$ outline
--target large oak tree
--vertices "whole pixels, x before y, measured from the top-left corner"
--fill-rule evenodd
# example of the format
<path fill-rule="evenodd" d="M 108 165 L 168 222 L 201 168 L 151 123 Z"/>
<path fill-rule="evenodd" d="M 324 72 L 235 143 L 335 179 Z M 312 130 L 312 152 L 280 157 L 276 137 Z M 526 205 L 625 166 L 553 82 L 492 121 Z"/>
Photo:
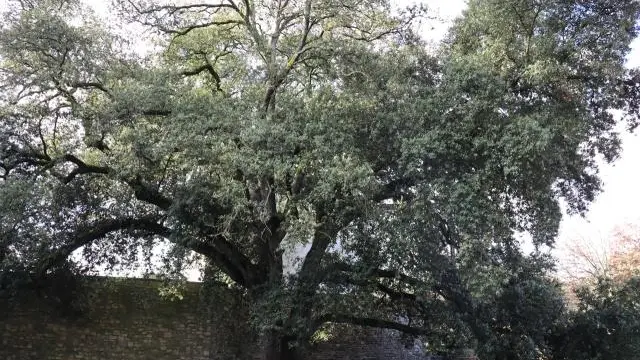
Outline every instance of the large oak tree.
<path fill-rule="evenodd" d="M 547 332 L 563 311 L 559 288 L 546 274 L 552 265 L 540 251 L 525 255 L 515 234 L 528 232 L 536 249 L 553 244 L 561 214 L 558 202 L 563 198 L 572 211 L 583 212 L 600 189 L 596 157 L 613 160 L 620 150 L 611 109 L 619 109 L 631 128 L 637 124 L 640 77 L 622 66 L 636 32 L 639 4 L 634 0 L 473 0 L 439 49 L 427 49 L 411 29 L 424 13 L 417 7 L 393 15 L 387 0 L 321 0 L 115 1 L 119 23 L 130 22 L 150 36 L 146 51 L 137 51 L 112 27 L 105 26 L 77 1 L 26 0 L 10 2 L 0 33 L 0 255 L 3 283 L 24 273 L 34 282 L 68 263 L 72 253 L 81 251 L 84 264 L 134 263 L 140 249 L 171 243 L 165 259 L 179 265 L 192 251 L 207 261 L 211 274 L 246 292 L 258 330 L 267 338 L 267 359 L 289 359 L 321 327 L 337 323 L 393 329 L 425 338 L 432 348 L 474 344 L 486 359 L 537 358 L 552 346 Z M 300 261 L 285 272 L 284 255 L 304 247 Z"/>

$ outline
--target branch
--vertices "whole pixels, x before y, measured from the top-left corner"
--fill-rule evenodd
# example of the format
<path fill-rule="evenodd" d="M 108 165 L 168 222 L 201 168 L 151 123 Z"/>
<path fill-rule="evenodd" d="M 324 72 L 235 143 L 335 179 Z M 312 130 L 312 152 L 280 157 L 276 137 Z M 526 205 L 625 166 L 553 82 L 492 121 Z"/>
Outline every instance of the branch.
<path fill-rule="evenodd" d="M 278 89 L 286 79 L 288 75 L 294 67 L 299 61 L 301 57 L 306 51 L 306 47 L 309 43 L 308 39 L 310 31 L 313 26 L 311 22 L 311 14 L 312 0 L 306 0 L 304 6 L 304 17 L 303 32 L 295 54 L 290 57 L 282 72 L 276 69 L 275 58 L 276 45 L 279 34 L 280 28 L 276 28 L 276 33 L 272 35 L 272 46 L 271 53 L 272 57 L 271 61 L 275 74 L 272 74 L 273 79 L 266 92 L 263 102 L 263 108 L 265 113 L 274 108 L 275 104 L 275 94 Z"/>
<path fill-rule="evenodd" d="M 71 241 L 64 245 L 56 249 L 44 259 L 40 263 L 37 268 L 37 274 L 41 276 L 45 275 L 48 270 L 64 261 L 76 250 L 113 232 L 127 229 L 151 231 L 162 236 L 168 236 L 169 230 L 157 222 L 156 217 L 152 217 L 134 218 L 129 217 L 120 219 L 110 219 L 88 225 L 77 230 L 74 234 L 70 234 Z"/>
<path fill-rule="evenodd" d="M 112 98 L 113 96 L 109 90 L 103 85 L 101 83 L 95 82 L 76 82 L 69 85 L 75 88 L 88 89 L 97 89 L 101 91 L 107 95 L 108 97 Z"/>
<path fill-rule="evenodd" d="M 167 210 L 172 206 L 173 201 L 167 197 L 163 195 L 159 191 L 144 183 L 140 175 L 139 175 L 134 178 L 126 180 L 125 181 L 131 188 L 134 192 L 136 199 L 158 206 L 161 210 Z"/>
<path fill-rule="evenodd" d="M 156 206 L 163 210 L 169 209 L 173 202 L 159 191 L 144 183 L 140 175 L 139 175 L 131 179 L 125 179 L 124 181 L 134 192 L 136 199 L 143 201 Z M 113 172 L 112 168 L 90 165 L 87 164 L 77 157 L 70 154 L 66 154 L 61 158 L 65 161 L 71 162 L 78 167 L 61 180 L 66 184 L 73 180 L 77 175 L 84 174 L 108 174 Z"/>
<path fill-rule="evenodd" d="M 415 185 L 415 179 L 407 178 L 400 178 L 398 179 L 392 180 L 382 186 L 382 187 L 378 193 L 374 194 L 373 200 L 377 202 L 383 201 L 388 199 L 399 200 L 405 200 L 410 199 L 415 196 L 409 192 L 409 189 Z"/>
<path fill-rule="evenodd" d="M 112 171 L 108 167 L 96 166 L 87 164 L 76 156 L 71 154 L 66 154 L 58 158 L 51 158 L 47 153 L 39 153 L 34 150 L 30 151 L 24 151 L 15 147 L 10 147 L 6 153 L 16 156 L 16 160 L 10 163 L 3 164 L 3 167 L 8 171 L 19 165 L 24 164 L 42 168 L 42 170 L 50 169 L 57 164 L 63 162 L 71 162 L 77 167 L 65 176 L 59 175 L 55 175 L 65 184 L 67 184 L 73 180 L 77 175 L 84 174 L 107 174 Z"/>
<path fill-rule="evenodd" d="M 107 167 L 96 166 L 87 164 L 75 156 L 70 154 L 67 154 L 62 157 L 62 160 L 74 163 L 77 167 L 70 173 L 62 179 L 63 183 L 67 184 L 73 180 L 77 175 L 84 174 L 107 174 L 112 170 Z"/>
<path fill-rule="evenodd" d="M 153 25 L 159 30 L 163 32 L 171 34 L 175 34 L 178 36 L 183 36 L 196 29 L 209 27 L 212 26 L 217 26 L 233 24 L 239 25 L 243 25 L 245 22 L 238 20 L 225 20 L 221 21 L 213 21 L 205 23 L 192 25 L 184 28 L 180 30 L 171 29 L 158 25 Z M 151 23 L 147 25 L 152 25 Z"/>
<path fill-rule="evenodd" d="M 202 10 L 211 9 L 217 10 L 223 8 L 228 8 L 237 11 L 237 7 L 232 4 L 227 4 L 223 3 L 217 4 L 199 3 L 197 4 L 192 4 L 177 6 L 179 5 L 168 5 L 158 6 L 143 10 L 137 7 L 135 7 L 140 14 L 149 14 L 165 10 L 167 11 L 170 16 L 180 11 L 192 9 L 198 9 Z M 128 1 L 132 4 L 133 5 L 132 1 Z"/>
<path fill-rule="evenodd" d="M 235 282 L 241 285 L 246 286 L 250 284 L 250 279 L 248 275 L 247 269 L 249 265 L 245 263 L 236 256 L 228 256 L 229 252 L 227 247 L 221 246 L 220 240 L 213 239 L 208 243 L 197 241 L 189 241 L 183 242 L 171 241 L 173 242 L 202 255 L 208 258 Z"/>
<path fill-rule="evenodd" d="M 447 300 L 453 303 L 461 312 L 469 315 L 473 315 L 475 311 L 470 295 L 461 288 L 461 283 L 454 269 L 442 271 L 441 280 L 439 284 L 431 285 L 431 288 Z M 379 278 L 396 279 L 413 286 L 427 286 L 428 284 L 417 278 L 407 275 L 396 269 L 385 269 L 373 268 L 365 271 L 365 276 Z M 352 265 L 344 263 L 335 263 L 332 268 L 345 272 L 358 273 L 357 269 Z"/>
<path fill-rule="evenodd" d="M 210 258 L 214 260 L 224 269 L 229 271 L 227 274 L 235 281 L 240 284 L 249 287 L 261 282 L 266 278 L 266 274 L 256 274 L 255 267 L 251 262 L 249 258 L 244 255 L 237 247 L 230 242 L 222 235 L 216 233 L 210 240 L 211 245 L 215 252 Z"/>
<path fill-rule="evenodd" d="M 392 269 L 387 269 L 371 268 L 364 271 L 365 276 L 369 277 L 386 278 L 395 278 L 404 282 L 411 285 L 424 285 L 424 282 L 414 277 L 412 277 L 403 273 L 398 270 Z M 356 273 L 360 272 L 358 268 L 350 264 L 341 262 L 339 263 L 335 263 L 332 265 L 333 269 L 346 272 L 352 273 Z"/>
<path fill-rule="evenodd" d="M 217 233 L 214 228 L 206 227 L 204 237 L 209 239 L 209 243 L 194 241 L 182 241 L 170 240 L 177 244 L 185 247 L 208 257 L 214 261 L 235 281 L 241 284 L 248 284 L 261 281 L 262 279 L 249 259 L 233 244 L 227 240 L 224 236 Z M 160 236 L 168 237 L 169 233 L 168 229 L 148 218 L 140 219 L 124 218 L 126 219 L 112 219 L 77 230 L 75 234 L 70 234 L 71 241 L 58 249 L 39 265 L 39 271 L 42 275 L 50 268 L 65 259 L 75 250 L 114 231 L 130 228 L 151 231 Z M 47 168 L 60 161 L 70 162 L 77 166 L 70 174 L 62 178 L 63 183 L 68 183 L 80 174 L 110 174 L 114 172 L 111 168 L 89 165 L 73 154 L 67 154 L 58 159 L 52 159 L 48 156 L 36 153 L 25 154 L 16 150 L 16 154 L 24 156 L 14 164 L 9 164 L 0 163 L 5 172 L 2 176 L 7 176 L 9 171 L 17 164 L 24 163 Z M 167 210 L 173 205 L 173 201 L 151 186 L 145 183 L 140 175 L 129 179 L 122 179 L 133 191 L 136 199 L 156 206 L 163 210 Z"/>
<path fill-rule="evenodd" d="M 151 116 L 167 116 L 171 114 L 171 111 L 169 110 L 161 110 L 152 109 L 148 110 L 145 110 L 141 112 L 142 115 Z"/>
<path fill-rule="evenodd" d="M 326 314 L 319 317 L 314 320 L 314 325 L 316 329 L 323 324 L 329 322 L 350 324 L 359 326 L 379 328 L 390 329 L 397 330 L 404 333 L 418 336 L 421 335 L 428 335 L 432 334 L 432 331 L 423 328 L 415 327 L 392 321 L 373 318 L 360 317 L 344 314 Z"/>
<path fill-rule="evenodd" d="M 411 309 L 416 311 L 421 314 L 423 320 L 429 318 L 432 311 L 429 303 L 425 302 L 424 298 L 418 294 L 419 289 L 417 285 L 421 285 L 426 288 L 430 287 L 429 285 L 416 279 L 412 278 L 405 282 L 399 284 L 400 289 L 405 287 L 409 281 L 417 288 L 411 292 L 395 289 L 391 286 L 385 284 L 378 280 L 382 277 L 376 275 L 384 275 L 383 278 L 392 278 L 391 272 L 383 271 L 376 271 L 370 272 L 363 277 L 359 276 L 352 276 L 347 272 L 341 271 L 326 278 L 324 281 L 341 285 L 347 284 L 364 287 L 366 292 L 369 289 L 376 289 L 388 298 L 389 302 L 387 305 L 394 306 L 396 303 L 405 306 L 407 310 Z M 381 306 L 385 298 L 385 296 L 379 298 Z M 394 272 L 393 279 L 397 278 L 398 274 Z"/>
<path fill-rule="evenodd" d="M 165 33 L 176 34 L 176 36 L 183 36 L 196 29 L 209 27 L 233 24 L 241 25 L 245 24 L 244 15 L 240 10 L 233 2 L 227 3 L 210 4 L 204 3 L 181 5 L 166 5 L 151 7 L 143 9 L 136 5 L 134 1 L 129 0 L 128 2 L 139 15 L 147 15 L 151 17 L 153 22 L 137 19 L 134 20 L 144 25 L 152 26 Z M 159 24 L 159 20 L 169 16 L 179 16 L 186 11 L 202 12 L 206 11 L 208 15 L 212 16 L 222 9 L 231 9 L 242 17 L 243 20 L 232 19 L 216 21 L 211 21 L 203 23 L 190 25 L 180 28 L 173 29 Z"/>
<path fill-rule="evenodd" d="M 326 274 L 320 271 L 320 264 L 332 240 L 337 234 L 337 230 L 330 230 L 326 224 L 318 226 L 315 231 L 314 238 L 310 249 L 304 259 L 301 268 L 294 299 L 295 304 L 291 309 L 289 313 L 287 326 L 292 326 L 291 322 L 295 319 L 311 319 L 311 316 L 314 303 L 313 299 L 316 293 L 318 287 Z M 327 221 L 321 209 L 316 217 L 320 221 Z"/>
<path fill-rule="evenodd" d="M 482 341 L 487 338 L 487 334 L 481 323 L 478 310 L 474 304 L 471 294 L 463 287 L 454 269 L 442 271 L 440 282 L 434 285 L 430 285 L 431 289 L 448 301 L 452 303 L 471 328 L 476 338 Z M 429 285 L 422 281 L 414 277 L 405 274 L 398 270 L 392 269 L 385 269 L 373 268 L 365 271 L 365 277 L 396 279 L 413 286 L 424 286 Z M 357 269 L 352 265 L 344 263 L 335 263 L 332 268 L 342 271 L 353 273 L 358 273 Z M 380 290 L 392 296 L 397 296 L 405 299 L 412 294 L 401 293 L 391 289 L 391 293 L 387 292 L 387 288 L 377 282 L 374 282 Z"/>
<path fill-rule="evenodd" d="M 305 279 L 309 280 L 312 278 L 317 277 L 320 264 L 331 242 L 333 234 L 329 235 L 321 225 L 315 232 L 311 247 L 304 259 L 301 267 L 300 274 L 301 279 Z"/>
<path fill-rule="evenodd" d="M 44 169 L 51 168 L 60 161 L 73 163 L 77 167 L 65 176 L 58 176 L 64 184 L 68 184 L 77 176 L 83 174 L 99 174 L 108 175 L 115 171 L 108 167 L 89 165 L 73 154 L 66 154 L 57 159 L 53 159 L 46 155 L 35 153 L 27 153 L 14 149 L 13 152 L 19 158 L 11 164 L 2 163 L 2 167 L 6 170 L 4 176 L 12 169 L 19 164 L 26 164 L 34 166 L 40 166 Z M 141 176 L 140 175 L 129 179 L 122 179 L 134 192 L 136 199 L 158 206 L 161 210 L 167 210 L 172 205 L 173 201 L 149 185 L 144 183 Z"/>
<path fill-rule="evenodd" d="M 205 71 L 209 72 L 215 81 L 216 85 L 216 90 L 222 92 L 221 85 L 221 81 L 220 77 L 213 67 L 213 65 L 207 60 L 205 55 L 206 64 L 192 70 L 183 71 L 179 74 L 186 76 L 192 76 L 197 75 Z"/>
<path fill-rule="evenodd" d="M 221 269 L 235 281 L 241 284 L 245 284 L 245 271 L 235 265 L 234 261 L 230 260 L 220 251 L 216 247 L 201 241 L 181 241 L 174 238 L 171 230 L 158 222 L 159 216 L 147 216 L 139 218 L 128 217 L 120 219 L 109 219 L 79 228 L 73 233 L 69 235 L 70 241 L 64 245 L 56 249 L 42 260 L 37 267 L 36 272 L 37 276 L 41 277 L 45 275 L 47 271 L 63 262 L 76 250 L 106 236 L 111 233 L 118 231 L 145 231 L 164 238 L 177 245 L 182 246 L 188 249 L 205 256 L 215 261 L 220 265 Z M 219 241 L 214 241 L 214 246 L 216 243 L 220 245 Z"/>

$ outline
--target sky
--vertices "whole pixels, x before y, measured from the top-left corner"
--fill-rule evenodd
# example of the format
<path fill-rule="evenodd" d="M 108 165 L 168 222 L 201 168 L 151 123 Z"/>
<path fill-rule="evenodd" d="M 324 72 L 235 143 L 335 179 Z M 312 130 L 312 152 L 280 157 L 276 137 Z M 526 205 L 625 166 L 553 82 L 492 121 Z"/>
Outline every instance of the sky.
<path fill-rule="evenodd" d="M 398 7 L 404 7 L 419 4 L 426 5 L 429 10 L 429 15 L 440 19 L 440 21 L 437 20 L 429 21 L 422 27 L 423 36 L 428 39 L 436 42 L 442 39 L 446 32 L 452 20 L 461 14 L 466 6 L 466 0 L 392 0 L 390 2 Z"/>

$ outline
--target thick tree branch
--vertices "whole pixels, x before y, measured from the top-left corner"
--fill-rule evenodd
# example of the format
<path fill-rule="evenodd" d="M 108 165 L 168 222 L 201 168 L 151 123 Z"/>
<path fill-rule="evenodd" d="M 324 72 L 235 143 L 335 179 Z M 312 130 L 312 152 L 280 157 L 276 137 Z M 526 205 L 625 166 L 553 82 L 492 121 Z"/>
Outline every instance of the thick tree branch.
<path fill-rule="evenodd" d="M 70 85 L 75 88 L 88 89 L 96 89 L 101 91 L 107 95 L 108 97 L 112 98 L 113 96 L 109 90 L 102 84 L 98 82 L 77 82 L 70 84 Z"/>
<path fill-rule="evenodd" d="M 398 270 L 390 269 L 371 268 L 365 269 L 360 269 L 353 265 L 347 263 L 341 262 L 333 263 L 328 271 L 341 271 L 353 274 L 361 274 L 366 277 L 385 278 L 395 278 L 407 284 L 412 285 L 422 285 L 425 283 L 419 279 L 407 275 L 403 273 Z"/>
<path fill-rule="evenodd" d="M 224 268 L 232 269 L 235 274 L 232 279 L 238 283 L 245 286 L 250 287 L 254 285 L 258 285 L 263 282 L 266 277 L 266 274 L 257 274 L 256 267 L 252 264 L 250 259 L 245 255 L 233 244 L 222 235 L 216 234 L 209 241 L 210 246 L 218 253 L 211 257 L 216 263 Z"/>
<path fill-rule="evenodd" d="M 114 170 L 108 167 L 92 165 L 88 164 L 73 154 L 66 154 L 59 158 L 53 159 L 46 155 L 35 153 L 30 153 L 14 150 L 15 155 L 18 155 L 18 159 L 11 164 L 3 164 L 3 167 L 8 168 L 7 172 L 19 164 L 26 164 L 34 166 L 39 166 L 45 169 L 53 167 L 56 163 L 63 162 L 70 162 L 77 167 L 65 176 L 61 175 L 60 179 L 63 183 L 67 184 L 74 180 L 78 175 L 87 174 L 98 174 L 107 175 L 115 172 Z M 172 200 L 165 196 L 159 191 L 143 181 L 140 175 L 130 179 L 124 179 L 124 181 L 134 192 L 136 199 L 158 206 L 161 210 L 167 210 L 172 204 Z"/>
<path fill-rule="evenodd" d="M 276 58 L 277 44 L 281 30 L 280 26 L 281 18 L 276 19 L 277 24 L 275 32 L 272 36 L 270 53 L 271 57 L 269 67 L 272 73 L 270 75 L 271 79 L 263 101 L 263 108 L 265 113 L 275 108 L 275 98 L 277 90 L 284 82 L 291 71 L 299 61 L 301 57 L 304 53 L 309 42 L 308 40 L 309 34 L 313 25 L 311 21 L 311 14 L 312 0 L 305 0 L 303 16 L 304 17 L 303 32 L 295 53 L 290 56 L 286 64 L 282 70 L 277 69 Z"/>
<path fill-rule="evenodd" d="M 71 162 L 77 166 L 74 170 L 70 172 L 67 176 L 62 179 L 63 183 L 67 184 L 73 180 L 77 175 L 84 174 L 108 174 L 111 170 L 107 167 L 103 167 L 99 166 L 89 165 L 84 162 L 77 157 L 71 154 L 66 154 L 61 158 L 65 161 Z"/>
<path fill-rule="evenodd" d="M 158 206 L 161 210 L 168 210 L 172 204 L 172 200 L 165 196 L 157 190 L 152 187 L 144 182 L 140 176 L 136 176 L 135 178 L 124 180 L 130 187 L 134 192 L 136 199 Z"/>
<path fill-rule="evenodd" d="M 222 246 L 223 239 L 213 239 L 207 243 L 199 241 L 194 241 L 180 242 L 179 244 L 204 256 L 211 260 L 216 265 L 235 282 L 241 285 L 246 286 L 250 285 L 251 279 L 248 274 L 248 269 L 249 265 L 242 258 L 241 253 L 231 252 L 228 246 Z"/>
<path fill-rule="evenodd" d="M 44 258 L 38 266 L 36 271 L 39 276 L 45 275 L 48 270 L 57 265 L 63 262 L 76 250 L 106 236 L 112 232 L 124 230 L 143 230 L 152 232 L 158 235 L 167 237 L 169 234 L 169 230 L 157 222 L 157 218 L 152 216 L 137 218 L 130 217 L 118 219 L 108 219 L 79 228 L 75 233 L 69 234 L 70 241 L 64 245 L 56 249 Z"/>
<path fill-rule="evenodd" d="M 215 82 L 217 92 L 218 91 L 222 91 L 221 86 L 221 81 L 220 77 L 213 67 L 213 66 L 208 60 L 205 55 L 206 64 L 191 70 L 182 71 L 180 75 L 188 76 L 192 76 L 197 75 L 205 71 L 209 72 Z"/>
<path fill-rule="evenodd" d="M 364 291 L 378 290 L 384 297 L 380 298 L 380 305 L 385 303 L 391 308 L 395 310 L 399 304 L 407 311 L 419 313 L 424 319 L 429 317 L 432 310 L 431 304 L 427 303 L 425 297 L 416 294 L 422 288 L 428 288 L 428 284 L 422 283 L 420 287 L 414 284 L 412 293 L 411 290 L 400 290 L 391 285 L 384 284 L 378 276 L 375 276 L 375 272 L 370 272 L 369 276 L 342 271 L 329 274 L 324 280 L 325 283 L 332 283 L 342 285 L 352 285 L 364 288 Z M 397 287 L 406 288 L 410 286 L 405 282 L 400 281 Z M 413 279 L 412 283 L 417 283 L 418 279 Z M 381 275 L 392 275 L 389 273 L 384 273 Z M 388 303 L 384 301 L 388 299 Z"/>
<path fill-rule="evenodd" d="M 391 296 L 395 296 L 400 299 L 418 300 L 410 294 L 396 291 L 385 286 L 374 280 L 375 278 L 396 279 L 408 285 L 423 287 L 429 287 L 435 292 L 451 303 L 470 327 L 478 340 L 482 341 L 488 337 L 487 332 L 480 322 L 481 317 L 475 305 L 471 295 L 463 286 L 454 269 L 442 271 L 441 278 L 436 284 L 429 285 L 417 278 L 405 274 L 398 270 L 392 269 L 388 269 L 370 268 L 363 271 L 356 268 L 352 265 L 344 263 L 337 263 L 332 265 L 334 271 L 336 270 L 359 275 L 373 282 L 379 290 Z"/>
<path fill-rule="evenodd" d="M 381 188 L 378 193 L 374 194 L 373 199 L 374 201 L 378 202 L 390 199 L 395 200 L 411 200 L 415 195 L 409 190 L 416 184 L 416 180 L 411 178 L 400 178 L 398 179 L 392 180 L 381 186 Z"/>
<path fill-rule="evenodd" d="M 295 304 L 290 311 L 286 327 L 293 326 L 292 322 L 298 319 L 305 319 L 310 322 L 313 322 L 311 317 L 314 299 L 317 289 L 326 274 L 320 271 L 320 265 L 331 242 L 337 234 L 337 230 L 331 228 L 328 224 L 322 224 L 316 228 L 313 241 L 310 249 L 303 261 L 299 277 L 297 283 L 297 288 L 295 296 Z M 327 221 L 320 210 L 317 219 L 319 221 Z"/>
<path fill-rule="evenodd" d="M 214 229 L 207 228 L 203 237 L 210 239 L 208 243 L 196 242 L 187 242 L 179 244 L 213 259 L 234 281 L 242 284 L 264 281 L 256 275 L 250 260 L 237 248 Z M 126 219 L 122 220 L 112 220 L 90 227 L 90 230 L 79 230 L 77 235 L 69 235 L 75 239 L 57 250 L 55 254 L 49 256 L 47 262 L 41 267 L 47 269 L 53 264 L 65 259 L 74 250 L 104 236 L 108 233 L 128 227 L 133 223 L 133 219 Z M 44 155 L 35 153 L 26 154 L 18 153 L 24 155 L 18 162 L 41 167 L 50 167 L 58 161 L 70 162 L 77 167 L 61 179 L 65 183 L 69 183 L 77 176 L 81 174 L 110 174 L 114 171 L 107 167 L 89 165 L 73 154 L 67 154 L 56 160 Z M 168 210 L 173 204 L 172 200 L 150 185 L 145 183 L 140 175 L 133 178 L 123 180 L 133 191 L 136 199 L 154 205 L 163 210 Z M 141 220 L 135 224 L 139 226 L 145 225 L 149 230 L 151 227 L 150 223 Z M 15 164 L 10 166 L 4 164 L 6 174 Z M 166 236 L 162 232 L 157 235 Z M 207 235 L 212 233 L 216 235 Z"/>
<path fill-rule="evenodd" d="M 141 231 L 149 233 L 165 238 L 178 245 L 205 256 L 219 265 L 222 271 L 239 284 L 246 285 L 246 270 L 238 266 L 236 261 L 229 257 L 227 249 L 221 245 L 221 240 L 214 240 L 208 243 L 196 240 L 186 240 L 174 238 L 170 229 L 159 223 L 159 216 L 147 216 L 139 218 L 128 217 L 119 219 L 108 219 L 78 228 L 75 232 L 67 236 L 70 240 L 65 244 L 57 248 L 40 261 L 36 270 L 37 276 L 41 277 L 45 275 L 47 271 L 63 262 L 76 250 L 106 236 L 111 233 L 119 231 Z M 222 247 L 221 251 L 218 247 Z"/>
<path fill-rule="evenodd" d="M 148 109 L 140 112 L 140 114 L 147 116 L 166 116 L 171 115 L 172 111 L 170 110 L 152 109 Z"/>
<path fill-rule="evenodd" d="M 301 267 L 300 276 L 302 280 L 309 278 L 313 278 L 317 277 L 319 268 L 327 249 L 331 242 L 333 234 L 329 233 L 321 226 L 316 229 L 313 241 L 310 249 L 304 259 Z"/>
<path fill-rule="evenodd" d="M 459 311 L 466 314 L 473 315 L 475 311 L 470 295 L 463 289 L 460 280 L 454 270 L 442 271 L 441 281 L 434 285 L 430 285 L 419 279 L 405 274 L 399 270 L 391 269 L 387 269 L 373 268 L 362 271 L 349 264 L 343 263 L 336 263 L 332 265 L 333 269 L 354 274 L 362 274 L 366 278 L 375 278 L 396 279 L 408 285 L 424 287 L 429 286 L 444 298 L 452 303 L 457 307 Z"/>
<path fill-rule="evenodd" d="M 458 312 L 461 314 L 473 331 L 475 336 L 482 341 L 487 335 L 483 328 L 479 322 L 479 317 L 471 295 L 463 286 L 455 270 L 450 269 L 442 271 L 441 280 L 436 284 L 432 286 L 432 289 L 455 306 Z M 413 285 L 424 284 L 420 280 L 404 274 L 399 271 L 391 270 L 375 269 L 373 272 L 376 276 L 386 278 L 396 278 Z"/>
<path fill-rule="evenodd" d="M 369 327 L 389 329 L 397 330 L 406 334 L 414 335 L 418 336 L 423 335 L 429 335 L 433 332 L 427 329 L 426 329 L 403 324 L 393 321 L 373 318 L 361 317 L 345 314 L 326 314 L 319 317 L 314 320 L 314 328 L 317 329 L 323 324 L 328 322 L 335 323 L 342 323 L 360 326 Z"/>

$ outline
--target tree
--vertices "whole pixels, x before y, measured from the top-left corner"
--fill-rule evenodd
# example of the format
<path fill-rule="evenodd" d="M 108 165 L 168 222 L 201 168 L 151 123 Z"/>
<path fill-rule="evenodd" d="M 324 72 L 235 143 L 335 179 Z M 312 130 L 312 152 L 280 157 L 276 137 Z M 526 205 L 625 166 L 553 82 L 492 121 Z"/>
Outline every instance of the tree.
<path fill-rule="evenodd" d="M 627 224 L 617 228 L 614 233 L 615 239 L 613 251 L 612 249 L 611 262 L 612 276 L 614 280 L 623 281 L 628 280 L 635 276 L 639 276 L 640 266 L 640 227 L 636 224 Z"/>
<path fill-rule="evenodd" d="M 580 282 L 587 278 L 591 278 L 595 279 L 599 277 L 610 273 L 611 259 L 610 261 L 612 247 L 611 242 L 612 238 L 603 236 L 593 237 L 580 236 L 569 239 L 566 244 L 561 245 L 560 250 L 562 254 L 560 260 L 562 276 L 566 278 L 565 282 Z"/>
<path fill-rule="evenodd" d="M 561 261 L 564 275 L 569 277 L 564 281 L 575 285 L 596 282 L 601 278 L 610 278 L 617 281 L 624 281 L 634 276 L 640 268 L 640 228 L 636 224 L 628 223 L 616 227 L 607 236 L 600 238 L 580 238 L 572 239 L 565 247 L 564 252 L 566 253 Z"/>
<path fill-rule="evenodd" d="M 601 249 L 597 249 L 587 240 L 573 244 L 568 249 L 576 261 L 568 265 L 573 269 L 578 269 L 577 276 L 564 280 L 570 309 L 564 322 L 555 331 L 556 338 L 554 359 L 635 359 L 640 349 L 636 344 L 640 344 L 640 301 L 638 289 L 640 264 L 639 260 L 638 227 L 632 223 L 616 227 L 602 243 Z"/>
<path fill-rule="evenodd" d="M 122 17 L 153 30 L 156 51 L 142 57 L 76 1 L 34 0 L 13 2 L 0 33 L 2 104 L 0 111 L 0 259 L 5 280 L 20 276 L 35 282 L 68 263 L 72 253 L 81 251 L 86 265 L 130 264 L 142 249 L 170 242 L 167 258 L 176 271 L 189 251 L 207 260 L 213 276 L 245 291 L 257 328 L 268 339 L 267 359 L 291 359 L 317 330 L 330 323 L 387 328 L 426 338 L 430 346 L 444 348 L 477 343 L 485 359 L 534 358 L 547 350 L 546 330 L 562 310 L 556 286 L 545 273 L 553 265 L 541 254 L 523 255 L 513 231 L 528 231 L 537 247 L 553 244 L 560 218 L 558 199 L 562 196 L 574 211 L 583 212 L 600 189 L 595 155 L 614 160 L 620 148 L 609 109 L 621 109 L 633 127 L 637 121 L 639 77 L 623 68 L 624 57 L 637 30 L 638 2 L 625 0 L 613 6 L 606 0 L 575 1 L 475 0 L 454 27 L 445 45 L 430 53 L 410 28 L 423 11 L 415 7 L 393 17 L 385 0 L 301 0 L 190 2 L 115 1 Z M 309 248 L 292 275 L 283 272 L 283 253 L 301 243 Z M 527 299 L 545 293 L 543 307 Z M 529 321 L 542 310 L 542 323 Z"/>
<path fill-rule="evenodd" d="M 568 313 L 564 322 L 556 329 L 552 340 L 554 352 L 553 359 L 563 360 L 576 359 L 598 360 L 611 358 L 629 360 L 637 358 L 640 341 L 640 301 L 638 289 L 640 279 L 637 275 L 623 280 L 601 277 L 593 284 L 576 289 L 577 307 Z"/>

